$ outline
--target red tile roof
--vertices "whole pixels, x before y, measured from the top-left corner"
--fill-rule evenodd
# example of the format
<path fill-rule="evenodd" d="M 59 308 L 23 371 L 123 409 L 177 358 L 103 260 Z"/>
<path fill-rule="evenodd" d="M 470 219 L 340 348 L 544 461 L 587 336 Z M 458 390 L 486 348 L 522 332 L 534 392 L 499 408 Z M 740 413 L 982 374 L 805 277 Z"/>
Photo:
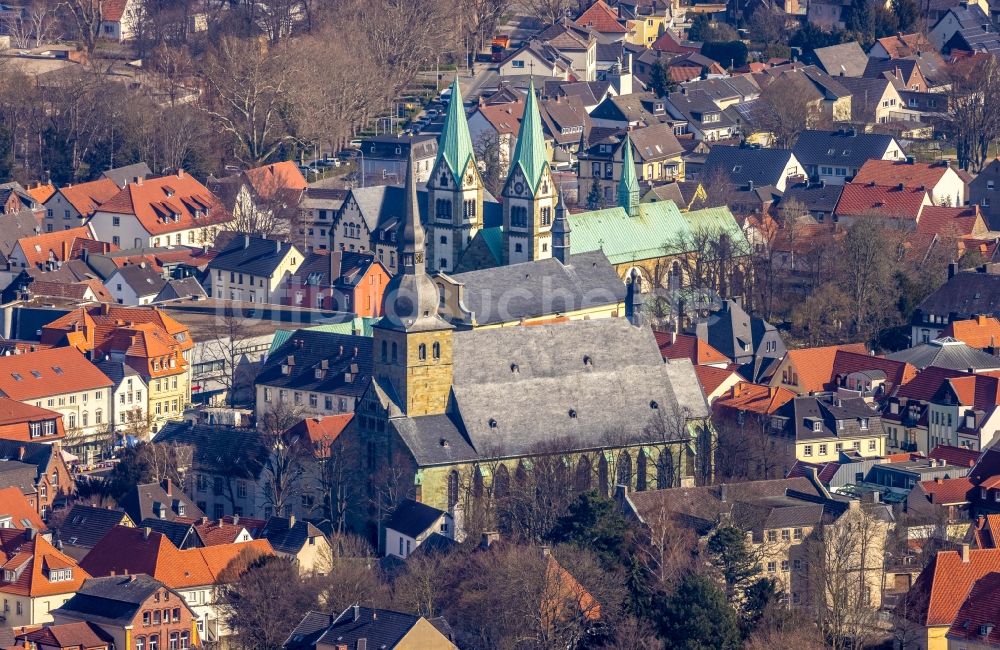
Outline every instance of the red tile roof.
<path fill-rule="evenodd" d="M 949 378 L 962 376 L 969 374 L 962 371 L 941 368 L 932 366 L 924 369 L 912 380 L 903 385 L 897 393 L 897 397 L 925 401 L 929 401 L 939 389 L 942 383 Z"/>
<path fill-rule="evenodd" d="M 980 315 L 973 319 L 954 321 L 948 325 L 942 332 L 942 337 L 951 337 L 961 341 L 970 347 L 983 348 L 1000 345 L 1000 321 L 996 317 Z"/>
<path fill-rule="evenodd" d="M 42 398 L 48 396 L 111 387 L 114 383 L 75 348 L 63 347 L 46 349 L 22 354 L 0 357 L 0 395 L 19 401 Z"/>
<path fill-rule="evenodd" d="M 510 134 L 518 132 L 524 109 L 524 102 L 520 101 L 514 101 L 501 104 L 489 104 L 478 107 L 478 111 L 493 127 L 500 134 Z"/>
<path fill-rule="evenodd" d="M 1000 625 L 996 625 L 1000 617 L 1000 573 L 992 572 L 978 579 L 973 585 L 955 616 L 947 635 L 948 640 L 968 640 L 975 643 L 976 647 L 997 647 L 1000 643 Z M 988 630 L 988 634 L 984 635 L 981 633 Z"/>
<path fill-rule="evenodd" d="M 92 299 L 98 302 L 107 303 L 113 302 L 114 298 L 103 283 L 95 278 L 71 283 L 63 283 L 52 281 L 36 280 L 30 284 L 30 291 L 33 296 L 70 298 L 76 300 L 85 300 Z"/>
<path fill-rule="evenodd" d="M 50 182 L 47 184 L 40 184 L 27 188 L 26 192 L 37 202 L 40 204 L 44 204 L 51 196 L 55 194 L 56 190 L 55 186 Z"/>
<path fill-rule="evenodd" d="M 836 379 L 837 374 L 843 376 L 856 372 L 875 370 L 884 372 L 888 381 L 894 387 L 898 387 L 916 377 L 917 369 L 910 364 L 881 357 L 841 349 L 836 351 L 832 371 L 831 379 Z"/>
<path fill-rule="evenodd" d="M 946 380 L 962 404 L 966 406 L 973 406 L 977 409 L 988 412 L 993 410 L 1000 402 L 1000 379 L 987 373 L 950 378 Z"/>
<path fill-rule="evenodd" d="M 174 589 L 216 584 L 223 570 L 234 560 L 241 556 L 248 561 L 263 555 L 273 555 L 274 551 L 267 540 L 254 540 L 250 542 L 209 546 L 179 551 L 162 533 L 138 528 L 116 526 L 104 536 L 83 560 L 82 564 L 92 575 L 103 576 L 124 572 L 148 574 Z"/>
<path fill-rule="evenodd" d="M 600 33 L 607 34 L 625 34 L 627 31 L 620 21 L 616 12 L 603 0 L 598 0 L 579 16 L 574 22 L 583 27 L 589 27 Z"/>
<path fill-rule="evenodd" d="M 92 215 L 100 204 L 110 199 L 120 192 L 120 188 L 106 176 L 94 181 L 60 188 L 58 192 L 84 217 L 88 217 Z"/>
<path fill-rule="evenodd" d="M 37 511 L 29 502 L 18 486 L 13 486 L 0 489 L 0 517 L 11 517 L 11 525 L 14 529 L 21 530 L 31 528 L 36 531 L 43 531 L 47 528 Z M 27 519 L 28 525 L 24 524 Z"/>
<path fill-rule="evenodd" d="M 804 392 L 813 392 L 823 390 L 832 379 L 834 374 L 833 369 L 839 351 L 853 352 L 867 356 L 867 349 L 864 343 L 853 343 L 837 346 L 817 347 L 789 350 L 786 355 L 786 359 L 794 368 L 798 376 L 798 385 Z"/>
<path fill-rule="evenodd" d="M 122 20 L 128 0 L 103 0 L 101 7 L 101 16 L 103 21 L 108 22 L 119 22 Z"/>
<path fill-rule="evenodd" d="M 882 45 L 892 59 L 903 58 L 915 54 L 919 51 L 926 52 L 936 51 L 936 49 L 921 32 L 903 35 L 895 35 L 878 39 L 877 43 Z"/>
<path fill-rule="evenodd" d="M 149 234 L 162 234 L 223 223 L 231 219 L 219 199 L 197 180 L 182 171 L 175 175 L 143 180 L 128 184 L 114 196 L 100 205 L 97 211 L 115 214 L 134 215 Z"/>
<path fill-rule="evenodd" d="M 969 467 L 973 466 L 980 456 L 980 452 L 962 447 L 947 445 L 937 445 L 928 455 L 929 458 L 944 460 L 950 465 L 962 467 Z"/>
<path fill-rule="evenodd" d="M 989 548 L 997 548 L 998 542 L 998 534 L 1000 534 L 1000 514 L 986 514 L 978 517 L 973 527 L 973 540 L 978 548 L 982 549 Z"/>
<path fill-rule="evenodd" d="M 106 304 L 95 306 L 81 307 L 65 314 L 42 328 L 42 343 L 50 345 L 64 345 L 68 342 L 82 351 L 100 350 L 107 346 L 118 329 L 124 327 L 131 327 L 145 323 L 152 323 L 180 344 L 181 350 L 186 351 L 193 347 L 189 328 L 157 308 L 143 307 L 127 307 Z"/>
<path fill-rule="evenodd" d="M 988 574 L 1000 571 L 1000 549 L 975 549 L 968 552 L 969 560 L 965 563 L 958 551 L 940 551 L 923 570 L 907 597 L 904 610 L 907 617 L 929 627 L 950 626 L 954 623 L 963 603 L 976 582 Z"/>
<path fill-rule="evenodd" d="M 857 183 L 868 183 L 873 182 L 878 185 L 893 186 L 900 183 L 909 188 L 918 188 L 922 186 L 926 189 L 931 189 L 938 183 L 950 168 L 944 164 L 940 163 L 930 164 L 897 160 L 869 159 L 859 170 L 852 182 Z"/>
<path fill-rule="evenodd" d="M 917 225 L 917 233 L 924 234 L 955 237 L 981 234 L 987 230 L 986 224 L 978 205 L 962 207 L 946 207 L 929 205 L 924 207 Z"/>
<path fill-rule="evenodd" d="M 57 624 L 50 624 L 42 628 L 18 634 L 17 639 L 37 646 L 28 645 L 27 647 L 52 648 L 71 648 L 75 650 L 88 650 L 92 648 L 104 648 L 111 647 L 114 639 L 95 624 L 83 621 Z"/>
<path fill-rule="evenodd" d="M 939 479 L 919 482 L 932 502 L 936 504 L 952 504 L 965 503 L 969 501 L 968 495 L 974 486 L 971 480 L 967 477 Z"/>
<path fill-rule="evenodd" d="M 834 213 L 843 217 L 853 217 L 876 216 L 886 218 L 911 220 L 916 223 L 919 219 L 924 205 L 930 203 L 926 190 L 906 188 L 900 189 L 896 186 L 889 186 L 869 184 L 846 183 Z"/>
<path fill-rule="evenodd" d="M 718 350 L 697 336 L 686 334 L 676 334 L 654 330 L 654 335 L 662 355 L 664 359 L 678 359 L 685 358 L 690 360 L 696 365 L 719 364 L 729 364 L 730 360 Z"/>
<path fill-rule="evenodd" d="M 683 54 L 695 52 L 699 52 L 699 48 L 683 45 L 678 40 L 668 29 L 657 40 L 653 42 L 649 49 L 656 51 Z"/>
<path fill-rule="evenodd" d="M 91 576 L 85 570 L 78 566 L 75 560 L 59 551 L 41 535 L 35 535 L 29 541 L 21 531 L 20 538 L 5 538 L 5 542 L 0 549 L 0 558 L 4 562 L 0 570 L 20 570 L 15 579 L 9 583 L 4 579 L 4 575 L 0 572 L 0 592 L 23 596 L 36 597 L 72 593 L 78 590 L 84 581 Z M 49 581 L 49 569 L 72 569 L 72 579 Z"/>
<path fill-rule="evenodd" d="M 782 387 L 774 387 L 755 384 L 748 382 L 740 382 L 713 403 L 713 408 L 725 408 L 767 415 L 772 414 L 795 397 L 795 393 Z"/>
<path fill-rule="evenodd" d="M 740 377 L 735 371 L 735 366 L 723 369 L 712 366 L 696 365 L 694 368 L 695 373 L 706 397 L 713 393 L 726 382 L 735 377 L 738 381 Z"/>
<path fill-rule="evenodd" d="M 322 417 L 312 417 L 306 418 L 289 428 L 285 435 L 292 437 L 303 436 L 309 440 L 317 457 L 324 457 L 329 453 L 328 448 L 340 435 L 354 418 L 353 412 Z"/>
<path fill-rule="evenodd" d="M 245 526 L 236 524 L 210 520 L 205 523 L 198 522 L 193 525 L 200 539 L 205 546 L 210 546 L 222 544 L 230 544 L 235 543 L 239 535 L 246 529 Z"/>
<path fill-rule="evenodd" d="M 50 260 L 57 261 L 68 261 L 71 257 L 75 240 L 84 239 L 92 240 L 93 236 L 89 227 L 83 226 L 65 230 L 49 232 L 30 237 L 22 238 L 17 242 L 28 264 L 40 268 Z"/>

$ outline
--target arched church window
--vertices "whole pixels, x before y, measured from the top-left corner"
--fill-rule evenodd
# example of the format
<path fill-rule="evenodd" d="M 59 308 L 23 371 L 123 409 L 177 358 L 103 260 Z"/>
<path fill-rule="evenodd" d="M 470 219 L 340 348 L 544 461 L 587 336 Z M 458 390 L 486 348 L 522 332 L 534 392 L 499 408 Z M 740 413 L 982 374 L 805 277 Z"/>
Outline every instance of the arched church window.
<path fill-rule="evenodd" d="M 381 345 L 381 359 L 383 362 L 387 361 L 387 342 L 382 340 Z"/>
<path fill-rule="evenodd" d="M 453 508 L 458 504 L 459 490 L 459 476 L 457 470 L 452 470 L 448 475 L 447 485 L 448 499 L 448 505 L 449 509 Z"/>
<path fill-rule="evenodd" d="M 437 199 L 435 206 L 435 210 L 436 218 L 440 220 L 450 220 L 452 215 L 452 202 L 448 199 Z"/>
<path fill-rule="evenodd" d="M 440 359 L 441 353 L 440 342 L 434 342 L 432 348 L 432 354 L 434 359 Z"/>
<path fill-rule="evenodd" d="M 421 343 L 418 347 L 418 356 L 419 360 L 426 360 L 427 352 L 426 345 Z"/>
<path fill-rule="evenodd" d="M 392 362 L 396 362 L 397 360 L 397 343 L 393 341 L 391 348 L 391 358 Z"/>

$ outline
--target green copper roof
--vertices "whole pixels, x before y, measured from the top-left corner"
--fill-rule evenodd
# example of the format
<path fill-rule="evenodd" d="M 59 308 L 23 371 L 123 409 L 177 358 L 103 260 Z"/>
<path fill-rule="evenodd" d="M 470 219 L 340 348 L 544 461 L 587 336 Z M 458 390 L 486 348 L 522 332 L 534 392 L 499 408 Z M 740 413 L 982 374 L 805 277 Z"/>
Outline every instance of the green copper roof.
<path fill-rule="evenodd" d="M 453 174 L 456 183 L 460 183 L 470 158 L 474 158 L 474 152 L 462 95 L 457 77 L 451 86 L 452 92 L 438 147 L 438 158 L 444 158 Z"/>
<path fill-rule="evenodd" d="M 639 200 L 639 187 L 635 172 L 631 141 L 627 133 L 624 144 L 622 172 L 617 191 L 618 195 L 618 204 L 627 211 L 631 213 L 635 210 Z"/>
<path fill-rule="evenodd" d="M 729 209 L 724 207 L 681 213 L 672 200 L 640 204 L 638 214 L 632 217 L 620 206 L 594 211 L 567 215 L 572 230 L 571 255 L 602 249 L 612 264 L 621 264 L 664 256 L 670 252 L 685 252 L 677 249 L 682 244 L 693 240 L 695 233 L 707 231 L 715 235 L 724 231 L 736 246 L 749 248 L 744 234 Z"/>
<path fill-rule="evenodd" d="M 530 83 L 513 159 L 513 163 L 520 166 L 524 175 L 532 190 L 536 190 L 541 180 L 545 168 L 548 163 L 540 116 L 536 101 L 533 79 Z"/>
<path fill-rule="evenodd" d="M 350 335 L 360 332 L 362 336 L 369 337 L 373 335 L 372 325 L 380 318 L 364 317 L 355 317 L 354 319 L 342 323 L 332 324 L 326 324 L 302 328 L 304 330 Z M 272 354 L 288 340 L 296 330 L 284 329 L 277 329 L 274 334 L 268 354 Z"/>

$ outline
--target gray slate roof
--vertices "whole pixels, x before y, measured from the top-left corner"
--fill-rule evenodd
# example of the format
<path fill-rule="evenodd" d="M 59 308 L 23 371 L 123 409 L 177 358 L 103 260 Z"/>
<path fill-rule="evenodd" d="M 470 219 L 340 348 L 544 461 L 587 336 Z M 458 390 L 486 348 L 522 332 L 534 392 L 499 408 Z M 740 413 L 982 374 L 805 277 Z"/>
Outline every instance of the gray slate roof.
<path fill-rule="evenodd" d="M 571 256 L 565 265 L 554 258 L 549 258 L 483 270 L 460 273 L 448 277 L 464 285 L 463 300 L 465 307 L 474 314 L 477 324 L 484 325 L 569 312 L 624 301 L 626 292 L 625 285 L 602 251 L 595 251 Z"/>
<path fill-rule="evenodd" d="M 813 49 L 813 53 L 820 67 L 828 74 L 832 76 L 861 77 L 864 72 L 869 58 L 856 40 L 852 40 L 842 44 Z"/>
<path fill-rule="evenodd" d="M 1000 359 L 983 351 L 969 346 L 962 342 L 950 337 L 943 337 L 938 339 L 887 355 L 889 359 L 909 363 L 919 370 L 932 366 L 942 368 L 964 371 L 971 369 L 974 371 L 1000 369 Z"/>
<path fill-rule="evenodd" d="M 192 468 L 206 473 L 245 478 L 258 478 L 269 456 L 269 451 L 261 436 L 256 430 L 214 425 L 201 425 L 184 422 L 171 421 L 166 423 L 152 441 L 159 443 L 173 443 L 192 446 L 193 451 Z"/>
<path fill-rule="evenodd" d="M 838 202 L 843 191 L 843 185 L 833 184 L 801 183 L 787 188 L 783 196 L 782 203 L 795 201 L 800 204 L 807 210 L 811 212 L 821 211 L 827 213 L 832 214 Z"/>
<path fill-rule="evenodd" d="M 117 270 L 117 276 L 135 292 L 137 296 L 157 295 L 162 289 L 166 283 L 166 279 L 150 265 L 142 264 L 132 264 L 121 267 Z"/>
<path fill-rule="evenodd" d="M 702 178 L 711 178 L 717 174 L 724 174 L 733 184 L 744 185 L 752 181 L 755 185 L 776 185 L 784 179 L 784 171 L 792 156 L 792 151 L 787 149 L 764 148 L 717 145 L 712 147 L 704 166 L 702 173 Z"/>
<path fill-rule="evenodd" d="M 860 168 L 868 159 L 881 159 L 888 148 L 892 145 L 894 138 L 889 135 L 873 133 L 858 133 L 845 130 L 839 131 L 817 131 L 807 130 L 800 134 L 793 151 L 802 165 L 828 165 Z"/>
<path fill-rule="evenodd" d="M 268 357 L 255 380 L 256 384 L 323 393 L 334 393 L 347 396 L 360 396 L 366 390 L 369 379 L 372 375 L 374 354 L 372 338 L 305 329 L 296 331 Z M 287 373 L 282 370 L 282 366 L 288 367 Z M 318 369 L 322 375 L 317 376 Z"/>
<path fill-rule="evenodd" d="M 193 277 L 178 279 L 169 279 L 154 299 L 153 302 L 157 302 L 169 300 L 196 298 L 208 298 L 207 293 L 197 279 Z"/>
<path fill-rule="evenodd" d="M 555 439 L 567 452 L 605 447 L 612 437 L 617 443 L 648 441 L 651 428 L 683 410 L 689 419 L 707 417 L 708 407 L 689 360 L 664 362 L 650 329 L 633 327 L 626 319 L 606 318 L 549 325 L 455 332 L 453 342 L 453 372 L 452 405 L 447 415 L 392 419 L 397 431 L 421 466 L 484 458 L 526 456 Z M 685 432 L 668 431 L 666 438 L 685 439 Z"/>
<path fill-rule="evenodd" d="M 393 530 L 415 539 L 428 530 L 445 512 L 422 503 L 409 499 L 404 499 L 383 524 L 385 528 Z"/>
<path fill-rule="evenodd" d="M 101 175 L 111 180 L 120 188 L 124 188 L 127 183 L 134 182 L 137 178 L 144 179 L 152 176 L 152 172 L 145 162 L 140 162 L 134 164 L 107 170 Z"/>
<path fill-rule="evenodd" d="M 334 616 L 320 612 L 309 611 L 293 630 L 283 645 L 284 650 L 305 650 L 315 647 L 317 641 L 335 620 Z"/>
<path fill-rule="evenodd" d="M 74 619 L 117 626 L 131 624 L 143 603 L 159 589 L 164 586 L 161 582 L 145 574 L 104 577 L 87 579 L 80 588 L 77 593 L 54 612 Z"/>
<path fill-rule="evenodd" d="M 58 537 L 63 543 L 83 548 L 93 548 L 111 529 L 120 524 L 126 514 L 121 510 L 75 504 L 66 516 L 58 532 Z"/>
<path fill-rule="evenodd" d="M 921 314 L 928 314 L 951 318 L 951 320 L 972 318 L 976 314 L 993 315 L 1000 315 L 1000 274 L 967 271 L 958 273 L 924 299 L 920 304 L 915 319 Z"/>
<path fill-rule="evenodd" d="M 176 547 L 181 550 L 192 547 L 188 542 L 193 538 L 198 538 L 192 523 L 188 523 L 154 518 L 148 518 L 143 520 L 139 524 L 140 528 L 149 528 L 153 531 L 161 533 Z"/>
<path fill-rule="evenodd" d="M 34 236 L 40 232 L 39 224 L 32 211 L 27 208 L 11 214 L 4 214 L 0 222 L 0 252 L 5 258 L 10 256 L 18 241 L 22 238 Z"/>
<path fill-rule="evenodd" d="M 796 441 L 806 441 L 831 438 L 840 438 L 848 440 L 858 437 L 869 437 L 882 434 L 881 421 L 877 412 L 867 405 L 863 398 L 849 398 L 841 399 L 838 404 L 832 397 L 801 396 L 781 407 L 777 412 L 780 416 L 788 418 L 790 433 L 795 436 Z M 868 419 L 868 429 L 861 429 L 861 419 Z M 814 431 L 815 422 L 820 422 L 820 431 Z M 844 423 L 839 426 L 838 421 Z"/>
<path fill-rule="evenodd" d="M 221 250 L 207 266 L 212 271 L 219 269 L 226 271 L 233 271 L 257 276 L 270 277 L 281 263 L 289 252 L 295 250 L 292 244 L 275 240 L 244 235 L 231 237 Z"/>
<path fill-rule="evenodd" d="M 276 552 L 291 555 L 297 555 L 310 538 L 322 536 L 323 534 L 317 527 L 305 520 L 297 520 L 290 526 L 290 519 L 283 517 L 270 517 L 257 538 L 267 539 Z"/>
<path fill-rule="evenodd" d="M 375 233 L 384 230 L 391 231 L 397 228 L 404 218 L 405 198 L 405 189 L 401 186 L 368 186 L 370 187 L 352 189 L 350 195 L 358 207 L 370 233 Z M 502 207 L 493 196 L 484 190 L 483 209 L 483 216 L 485 227 L 494 227 L 502 224 Z M 427 194 L 425 185 L 421 184 L 418 188 L 418 202 L 421 220 L 425 225 L 428 221 Z"/>
<path fill-rule="evenodd" d="M 115 387 L 119 386 L 126 377 L 129 377 L 137 379 L 144 384 L 140 374 L 134 368 L 123 362 L 108 360 L 95 362 L 93 363 L 113 382 Z"/>
<path fill-rule="evenodd" d="M 359 639 L 366 639 L 368 648 L 394 648 L 420 618 L 414 615 L 365 607 L 348 607 L 330 626 L 319 641 L 325 645 L 334 646 L 341 644 L 354 649 Z"/>
<path fill-rule="evenodd" d="M 138 484 L 122 498 L 119 504 L 134 522 L 138 522 L 153 518 L 173 521 L 179 517 L 184 518 L 196 519 L 205 515 L 190 498 L 176 485 L 172 485 L 170 496 L 159 483 Z"/>

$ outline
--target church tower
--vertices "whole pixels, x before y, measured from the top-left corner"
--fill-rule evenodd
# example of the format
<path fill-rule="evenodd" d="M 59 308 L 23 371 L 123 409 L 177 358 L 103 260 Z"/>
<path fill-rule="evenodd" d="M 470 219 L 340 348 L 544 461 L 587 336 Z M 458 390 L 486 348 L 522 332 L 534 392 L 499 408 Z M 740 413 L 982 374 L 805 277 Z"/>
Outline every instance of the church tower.
<path fill-rule="evenodd" d="M 439 298 L 436 286 L 427 274 L 424 257 L 425 233 L 420 221 L 413 158 L 411 153 L 405 184 L 405 219 L 399 230 L 399 271 L 386 286 L 383 301 L 384 316 L 374 326 L 373 338 L 375 359 L 375 377 L 379 382 L 390 386 L 401 410 L 409 417 L 445 413 L 452 381 L 452 326 L 440 317 L 438 312 Z"/>
<path fill-rule="evenodd" d="M 571 240 L 570 236 L 571 228 L 566 213 L 564 204 L 560 199 L 556 209 L 556 213 L 555 220 L 552 227 L 552 255 L 562 263 L 566 264 L 571 253 Z"/>
<path fill-rule="evenodd" d="M 476 160 L 457 76 L 452 85 L 452 93 L 438 147 L 438 153 L 427 184 L 428 200 L 427 220 L 430 237 L 428 269 L 453 272 L 463 251 L 483 225 L 483 208 L 484 186 Z"/>
<path fill-rule="evenodd" d="M 627 213 L 631 218 L 639 215 L 639 185 L 636 176 L 631 140 L 627 133 L 622 147 L 623 151 L 622 158 L 622 171 L 617 190 L 618 203 Z"/>
<path fill-rule="evenodd" d="M 556 189 L 549 167 L 539 111 L 532 80 L 529 86 L 516 146 L 507 180 L 502 192 L 503 202 L 503 229 L 502 264 L 506 265 L 551 257 L 551 231 L 556 201 Z"/>

